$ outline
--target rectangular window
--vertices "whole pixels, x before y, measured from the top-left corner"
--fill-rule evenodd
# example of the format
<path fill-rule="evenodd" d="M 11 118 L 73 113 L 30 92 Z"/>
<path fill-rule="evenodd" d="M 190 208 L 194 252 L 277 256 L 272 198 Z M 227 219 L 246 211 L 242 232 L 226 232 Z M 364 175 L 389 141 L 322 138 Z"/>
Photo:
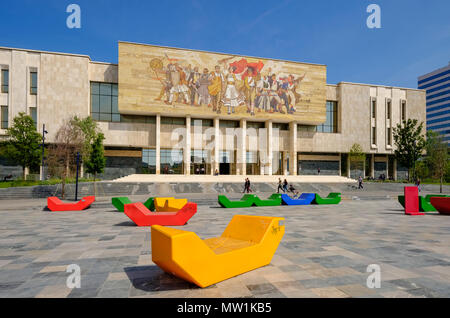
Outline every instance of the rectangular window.
<path fill-rule="evenodd" d="M 327 101 L 326 106 L 326 121 L 324 124 L 317 126 L 317 132 L 326 133 L 337 133 L 338 129 L 338 121 L 337 106 L 337 102 L 333 101 Z"/>
<path fill-rule="evenodd" d="M 263 122 L 247 122 L 247 129 L 250 128 L 258 129 L 263 128 L 265 128 L 265 123 Z"/>
<path fill-rule="evenodd" d="M 273 123 L 272 126 L 273 129 L 278 129 L 284 131 L 289 131 L 289 124 L 283 123 Z"/>
<path fill-rule="evenodd" d="M 142 173 L 147 174 L 156 174 L 156 150 L 154 149 L 143 149 L 142 152 Z"/>
<path fill-rule="evenodd" d="M 219 127 L 230 128 L 239 128 L 240 126 L 240 122 L 238 121 L 225 120 L 221 120 L 219 123 Z"/>
<path fill-rule="evenodd" d="M 160 168 L 161 174 L 183 174 L 183 149 L 161 149 L 160 162 Z"/>
<path fill-rule="evenodd" d="M 372 144 L 375 145 L 377 144 L 377 139 L 376 132 L 377 134 L 376 128 L 377 127 L 372 127 Z"/>
<path fill-rule="evenodd" d="M 376 119 L 376 99 L 372 99 L 371 106 L 371 110 L 373 120 L 374 119 Z"/>
<path fill-rule="evenodd" d="M 392 141 L 391 128 L 389 128 L 391 127 L 387 128 L 387 145 L 390 146 L 392 145 Z"/>
<path fill-rule="evenodd" d="M 30 94 L 33 95 L 37 95 L 38 85 L 38 81 L 37 72 L 30 72 Z"/>
<path fill-rule="evenodd" d="M 91 115 L 94 120 L 98 121 L 117 122 L 121 122 L 121 116 L 118 109 L 118 85 L 113 83 L 105 83 L 91 82 Z"/>
<path fill-rule="evenodd" d="M 161 117 L 161 125 L 173 125 L 186 126 L 186 120 L 185 118 L 169 117 Z"/>
<path fill-rule="evenodd" d="M 387 103 L 386 112 L 387 112 L 386 116 L 387 114 L 387 118 L 388 120 L 391 119 L 392 105 L 392 104 L 391 100 L 388 100 Z"/>
<path fill-rule="evenodd" d="M 1 70 L 1 93 L 9 93 L 9 70 L 5 69 Z"/>
<path fill-rule="evenodd" d="M 37 127 L 37 108 L 35 107 L 31 107 L 29 108 L 30 114 L 30 115 L 32 118 L 34 122 L 35 127 Z"/>
<path fill-rule="evenodd" d="M 406 101 L 401 101 L 401 119 L 402 121 L 406 120 Z"/>
<path fill-rule="evenodd" d="M 8 106 L 1 106 L 1 129 L 7 129 L 9 124 L 8 115 Z"/>
<path fill-rule="evenodd" d="M 207 119 L 191 119 L 191 126 L 199 126 L 201 125 L 203 127 L 213 127 L 214 125 L 214 124 L 213 120 Z"/>

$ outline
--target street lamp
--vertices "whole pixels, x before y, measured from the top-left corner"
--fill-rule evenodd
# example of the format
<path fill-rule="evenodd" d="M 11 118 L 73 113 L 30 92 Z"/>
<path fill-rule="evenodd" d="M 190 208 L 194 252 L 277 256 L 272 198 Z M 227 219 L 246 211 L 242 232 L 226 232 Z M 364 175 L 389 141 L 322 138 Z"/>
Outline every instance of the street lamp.
<path fill-rule="evenodd" d="M 417 140 L 414 140 L 413 145 L 414 145 L 413 152 L 413 158 L 414 162 L 413 169 L 414 169 L 413 174 L 414 181 L 416 181 L 416 152 L 417 144 Z"/>
<path fill-rule="evenodd" d="M 45 124 L 43 124 L 42 142 L 41 147 L 42 145 L 42 168 L 41 181 L 44 181 L 45 179 L 44 159 L 45 145 L 45 134 L 48 134 L 48 131 L 45 130 Z"/>

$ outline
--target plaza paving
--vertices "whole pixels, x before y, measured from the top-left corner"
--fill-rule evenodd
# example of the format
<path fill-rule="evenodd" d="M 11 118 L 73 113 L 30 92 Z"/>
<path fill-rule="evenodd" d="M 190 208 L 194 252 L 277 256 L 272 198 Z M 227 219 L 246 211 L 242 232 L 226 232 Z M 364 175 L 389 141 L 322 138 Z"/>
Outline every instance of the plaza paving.
<path fill-rule="evenodd" d="M 450 297 L 450 217 L 435 214 L 413 217 L 405 216 L 399 204 L 393 199 L 345 200 L 338 206 L 287 206 L 240 209 L 222 209 L 217 204 L 215 195 L 204 195 L 199 201 L 199 211 L 183 229 L 196 232 L 201 238 L 219 236 L 234 214 L 281 216 L 286 218 L 286 233 L 270 265 L 202 289 L 163 272 L 151 260 L 150 228 L 138 228 L 123 214 L 115 211 L 106 198 L 100 199 L 88 211 L 53 213 L 44 210 L 45 200 L 41 199 L 0 202 L 0 297 L 257 297 Z M 81 288 L 72 290 L 66 287 L 67 274 L 66 269 L 71 263 L 81 266 Z M 381 268 L 381 289 L 366 288 L 368 264 L 378 264 Z M 141 195 L 132 200 L 144 199 Z"/>

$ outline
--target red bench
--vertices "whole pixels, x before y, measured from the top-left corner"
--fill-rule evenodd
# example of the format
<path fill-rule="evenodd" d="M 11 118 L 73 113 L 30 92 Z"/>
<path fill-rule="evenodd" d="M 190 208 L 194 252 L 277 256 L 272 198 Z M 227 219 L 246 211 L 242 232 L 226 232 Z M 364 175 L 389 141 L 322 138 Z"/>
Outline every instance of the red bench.
<path fill-rule="evenodd" d="M 446 215 L 450 215 L 450 197 L 431 197 L 430 200 L 431 205 L 433 205 L 440 214 Z"/>
<path fill-rule="evenodd" d="M 151 226 L 155 225 L 168 226 L 182 226 L 186 224 L 193 216 L 197 211 L 197 204 L 189 202 L 182 209 L 177 212 L 152 212 L 139 202 L 139 203 L 126 204 L 124 207 L 124 213 L 138 226 Z"/>
<path fill-rule="evenodd" d="M 87 196 L 89 197 L 84 197 L 83 199 L 76 203 L 66 203 L 62 202 L 59 198 L 55 197 L 48 197 L 47 200 L 47 204 L 48 208 L 52 211 L 80 211 L 88 208 L 95 200 L 95 196 Z"/>
<path fill-rule="evenodd" d="M 418 188 L 414 186 L 415 187 L 405 187 L 404 189 L 405 205 L 405 214 L 408 215 L 425 215 L 425 213 L 420 213 L 419 210 L 419 203 Z"/>

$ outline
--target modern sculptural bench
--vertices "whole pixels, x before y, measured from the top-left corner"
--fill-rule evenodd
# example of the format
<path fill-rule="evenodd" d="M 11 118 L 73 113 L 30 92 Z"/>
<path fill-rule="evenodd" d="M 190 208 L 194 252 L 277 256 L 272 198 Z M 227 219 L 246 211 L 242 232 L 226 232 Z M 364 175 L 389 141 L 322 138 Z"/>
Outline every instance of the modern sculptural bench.
<path fill-rule="evenodd" d="M 284 218 L 235 215 L 225 230 L 221 237 L 202 240 L 195 233 L 161 226 L 153 226 L 151 231 L 152 261 L 165 271 L 185 280 L 193 283 L 202 288 L 269 264 L 281 241 L 285 231 Z"/>
<path fill-rule="evenodd" d="M 441 214 L 446 215 L 450 215 L 450 197 L 431 197 L 430 200 L 431 203 L 434 208 Z"/>
<path fill-rule="evenodd" d="M 253 206 L 255 197 L 255 195 L 251 194 L 245 194 L 240 200 L 234 201 L 229 200 L 225 195 L 219 195 L 218 198 L 218 204 L 224 208 L 245 208 Z"/>
<path fill-rule="evenodd" d="M 62 202 L 59 198 L 55 197 L 48 197 L 47 200 L 47 207 L 52 211 L 80 211 L 88 208 L 95 200 L 95 196 L 87 196 L 89 197 L 84 197 L 83 199 L 76 203 L 66 203 Z"/>
<path fill-rule="evenodd" d="M 431 194 L 433 195 L 427 195 L 425 196 L 426 197 L 418 196 L 419 200 L 419 211 L 422 212 L 435 212 L 437 211 L 433 205 L 431 204 L 430 199 L 433 197 L 449 197 L 446 195 L 440 195 L 442 194 L 437 195 Z M 399 195 L 398 198 L 398 202 L 403 206 L 401 207 L 405 208 L 405 196 L 403 195 Z"/>
<path fill-rule="evenodd" d="M 292 199 L 289 195 L 286 194 L 282 194 L 281 199 L 282 197 L 283 204 L 288 205 L 310 205 L 313 201 L 315 198 L 315 194 L 313 193 L 303 193 L 300 197 L 296 199 Z"/>
<path fill-rule="evenodd" d="M 313 202 L 316 204 L 320 205 L 333 204 L 339 204 L 341 201 L 341 193 L 331 193 L 325 198 L 320 197 L 318 194 L 315 194 L 315 198 Z"/>
<path fill-rule="evenodd" d="M 158 212 L 176 212 L 180 210 L 188 203 L 188 199 L 176 199 L 172 197 L 163 198 L 161 197 L 155 197 L 154 199 L 154 203 L 155 211 Z"/>
<path fill-rule="evenodd" d="M 127 203 L 128 204 L 134 203 L 127 197 L 115 197 L 117 198 L 112 198 L 112 205 L 120 212 L 124 212 L 124 207 Z M 155 210 L 154 203 L 154 199 L 155 198 L 151 197 L 144 203 L 143 203 L 145 207 L 151 211 L 153 211 Z"/>
<path fill-rule="evenodd" d="M 267 199 L 263 200 L 259 198 L 259 197 L 255 195 L 254 200 L 254 205 L 259 207 L 268 206 L 279 206 L 283 203 L 282 202 L 281 194 L 274 193 Z"/>
<path fill-rule="evenodd" d="M 182 226 L 186 224 L 193 216 L 197 211 L 197 203 L 188 203 L 183 206 L 179 211 L 175 212 L 153 212 L 146 208 L 144 204 L 140 203 L 126 204 L 124 208 L 124 212 L 136 225 L 141 227 L 144 226 L 162 225 L 167 226 Z"/>
<path fill-rule="evenodd" d="M 419 210 L 419 204 L 418 187 L 414 186 L 410 187 L 404 187 L 404 210 L 406 215 L 425 215 L 424 213 L 420 213 Z"/>

